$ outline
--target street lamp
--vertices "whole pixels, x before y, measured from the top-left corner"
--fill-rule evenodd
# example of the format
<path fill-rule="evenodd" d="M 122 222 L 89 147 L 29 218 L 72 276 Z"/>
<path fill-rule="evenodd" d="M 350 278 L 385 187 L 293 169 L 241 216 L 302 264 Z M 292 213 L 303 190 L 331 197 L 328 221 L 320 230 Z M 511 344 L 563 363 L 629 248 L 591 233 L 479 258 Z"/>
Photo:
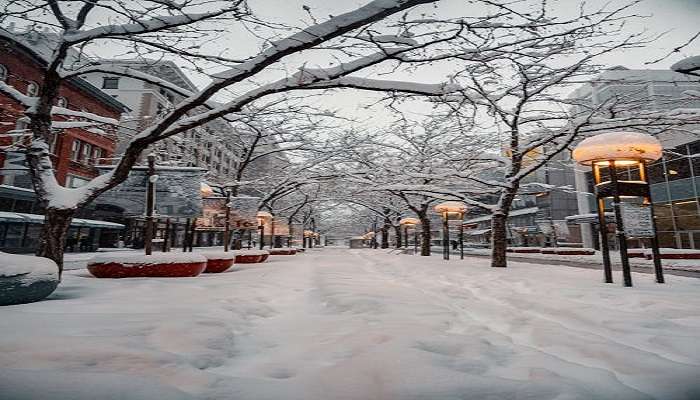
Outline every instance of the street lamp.
<path fill-rule="evenodd" d="M 405 217 L 407 218 L 402 218 L 399 222 L 400 225 L 404 227 L 405 247 L 408 248 L 408 228 L 413 226 L 414 230 L 414 256 L 417 251 L 417 231 L 416 227 L 420 224 L 420 219 L 411 217 Z"/>
<path fill-rule="evenodd" d="M 224 252 L 229 252 L 230 232 L 230 228 L 231 206 L 231 197 L 232 191 L 230 187 L 226 187 L 225 190 L 226 197 L 225 212 L 225 216 L 224 239 Z"/>
<path fill-rule="evenodd" d="M 662 145 L 657 139 L 647 134 L 636 132 L 610 132 L 584 139 L 574 150 L 572 156 L 578 163 L 592 167 L 595 184 L 604 268 L 606 283 L 612 283 L 612 274 L 608 246 L 605 215 L 605 198 L 611 198 L 616 222 L 616 234 L 619 244 L 625 286 L 633 286 L 627 248 L 627 235 L 650 238 L 654 262 L 656 280 L 659 284 L 664 282 L 651 197 L 646 165 L 662 157 Z M 628 168 L 636 166 L 639 170 L 639 180 L 625 181 L 618 180 L 618 167 Z M 630 203 L 621 204 L 620 197 L 643 197 L 643 207 L 636 207 Z M 607 180 L 603 180 L 604 168 L 607 168 Z"/>
<path fill-rule="evenodd" d="M 311 242 L 311 237 L 313 236 L 314 232 L 310 230 L 304 230 L 303 233 L 304 238 L 303 243 L 304 243 L 303 247 L 306 248 L 308 243 L 309 248 L 313 248 L 313 246 Z"/>
<path fill-rule="evenodd" d="M 684 74 L 689 75 L 696 76 L 700 76 L 700 56 L 692 56 L 677 62 L 671 66 L 671 70 Z"/>
<path fill-rule="evenodd" d="M 258 227 L 260 231 L 260 240 L 259 249 L 262 250 L 264 249 L 264 226 L 266 222 L 268 219 L 272 219 L 273 215 L 268 212 L 264 211 L 258 211 L 258 212 L 256 216 L 258 224 Z"/>
<path fill-rule="evenodd" d="M 450 257 L 449 220 L 457 220 L 462 221 L 467 208 L 464 203 L 455 201 L 446 201 L 435 206 L 435 211 L 440 214 L 443 220 L 443 258 L 448 261 Z M 460 243 L 460 256 L 462 260 L 464 258 L 463 247 L 463 227 L 460 221 L 460 231 L 459 235 Z"/>

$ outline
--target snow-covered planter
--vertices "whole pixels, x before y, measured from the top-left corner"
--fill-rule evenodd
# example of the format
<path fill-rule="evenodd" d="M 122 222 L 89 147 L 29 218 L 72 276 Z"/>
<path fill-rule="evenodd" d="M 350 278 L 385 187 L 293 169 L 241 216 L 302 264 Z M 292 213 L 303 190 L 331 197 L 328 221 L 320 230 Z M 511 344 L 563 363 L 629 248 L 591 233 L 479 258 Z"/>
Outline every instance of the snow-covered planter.
<path fill-rule="evenodd" d="M 556 248 L 541 248 L 541 253 L 544 254 L 556 254 Z"/>
<path fill-rule="evenodd" d="M 203 273 L 219 273 L 223 272 L 227 270 L 233 266 L 236 255 L 232 252 L 227 252 L 220 251 L 216 252 L 200 252 L 199 254 L 205 256 L 207 260 L 207 266 Z"/>
<path fill-rule="evenodd" d="M 542 248 L 536 247 L 513 247 L 511 252 L 518 253 L 540 253 L 541 249 Z"/>
<path fill-rule="evenodd" d="M 0 266 L 0 306 L 6 305 L 30 303 L 41 300 L 50 295 L 56 288 L 59 282 L 58 267 L 55 262 L 47 258 L 33 256 L 9 254 L 0 252 L 1 261 Z"/>
<path fill-rule="evenodd" d="M 660 255 L 662 259 L 700 259 L 700 250 L 686 249 L 660 248 Z M 650 260 L 653 259 L 652 249 L 646 249 L 645 254 L 646 258 Z"/>
<path fill-rule="evenodd" d="M 645 258 L 645 251 L 648 249 L 638 248 L 634 248 L 632 249 L 628 249 L 628 257 L 633 258 Z"/>
<path fill-rule="evenodd" d="M 235 263 L 239 264 L 256 263 L 260 263 L 266 261 L 270 254 L 267 250 L 237 250 L 233 252 L 235 255 Z"/>
<path fill-rule="evenodd" d="M 559 255 L 593 255 L 595 254 L 595 250 L 590 248 L 556 248 L 556 254 Z"/>
<path fill-rule="evenodd" d="M 207 257 L 197 253 L 159 253 L 151 255 L 97 255 L 88 264 L 88 271 L 96 277 L 101 278 L 157 277 L 191 277 L 196 276 L 203 272 L 207 265 Z"/>
<path fill-rule="evenodd" d="M 270 255 L 295 255 L 297 251 L 295 248 L 274 248 L 269 250 Z"/>

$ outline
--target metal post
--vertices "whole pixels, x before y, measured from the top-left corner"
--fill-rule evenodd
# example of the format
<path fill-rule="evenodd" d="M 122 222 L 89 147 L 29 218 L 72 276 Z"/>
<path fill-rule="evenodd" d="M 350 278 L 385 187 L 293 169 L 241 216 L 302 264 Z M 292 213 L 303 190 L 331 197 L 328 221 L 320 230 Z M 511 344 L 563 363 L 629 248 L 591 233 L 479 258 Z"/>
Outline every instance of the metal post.
<path fill-rule="evenodd" d="M 450 256 L 450 250 L 449 229 L 448 216 L 446 212 L 443 216 L 443 259 L 449 260 Z"/>
<path fill-rule="evenodd" d="M 609 252 L 609 245 L 607 233 L 607 223 L 605 215 L 605 205 L 604 198 L 597 198 L 598 214 L 600 239 L 601 255 L 602 253 L 604 271 L 605 283 L 613 283 L 611 262 Z M 593 166 L 594 180 L 596 185 L 601 183 L 600 166 L 594 163 Z"/>
<path fill-rule="evenodd" d="M 259 226 L 260 234 L 260 238 L 259 249 L 262 250 L 264 249 L 264 223 Z"/>
<path fill-rule="evenodd" d="M 404 239 L 405 247 L 407 250 L 409 245 L 408 232 L 408 227 L 406 224 L 404 227 Z"/>
<path fill-rule="evenodd" d="M 186 252 L 188 247 L 189 239 L 190 224 L 191 222 L 190 218 L 187 218 L 185 224 L 185 229 L 183 241 L 183 252 Z"/>
<path fill-rule="evenodd" d="M 271 234 L 270 247 L 271 249 L 276 247 L 275 240 L 275 218 L 273 215 L 270 222 L 271 224 Z"/>
<path fill-rule="evenodd" d="M 464 259 L 464 229 L 463 222 L 461 219 L 460 224 L 459 234 L 459 238 L 460 244 L 459 242 L 460 248 L 460 259 Z"/>
<path fill-rule="evenodd" d="M 226 193 L 225 216 L 224 239 L 224 252 L 229 252 L 230 232 L 230 223 L 231 209 L 230 205 L 231 197 L 231 192 L 230 188 L 226 188 Z"/>
<path fill-rule="evenodd" d="M 147 157 L 148 168 L 147 175 L 147 189 L 145 225 L 145 239 L 144 246 L 146 255 L 152 255 L 152 241 L 154 232 L 153 221 L 153 217 L 155 197 L 155 154 L 150 153 Z"/>
<path fill-rule="evenodd" d="M 417 226 L 415 225 L 413 225 L 414 233 L 414 255 L 417 254 L 418 243 Z"/>
<path fill-rule="evenodd" d="M 170 229 L 170 218 L 166 218 L 165 227 L 163 238 L 162 252 L 168 252 L 169 250 Z"/>
<path fill-rule="evenodd" d="M 640 173 L 640 180 L 644 181 L 646 185 L 646 191 L 645 202 L 649 208 L 651 215 L 652 226 L 654 235 L 650 239 L 652 247 L 652 252 L 654 265 L 655 277 L 657 283 L 665 283 L 661 261 L 661 257 L 659 249 L 659 245 L 657 233 L 656 221 L 654 215 L 654 210 L 651 197 L 650 184 L 647 176 L 646 165 L 643 161 L 639 163 Z"/>
<path fill-rule="evenodd" d="M 248 232 L 248 243 L 247 248 L 250 249 L 252 248 L 252 229 L 249 229 Z"/>
<path fill-rule="evenodd" d="M 624 286 L 631 287 L 632 283 L 631 271 L 628 257 L 627 240 L 626 234 L 624 230 L 624 223 L 622 219 L 617 173 L 615 161 L 610 161 L 609 169 L 612 188 L 613 202 L 613 208 L 615 213 L 616 225 L 616 234 L 618 241 L 622 266 Z"/>
<path fill-rule="evenodd" d="M 195 239 L 196 231 L 196 218 L 194 218 L 191 223 L 190 230 L 190 236 L 188 246 L 188 251 L 191 252 L 193 251 L 193 247 Z"/>

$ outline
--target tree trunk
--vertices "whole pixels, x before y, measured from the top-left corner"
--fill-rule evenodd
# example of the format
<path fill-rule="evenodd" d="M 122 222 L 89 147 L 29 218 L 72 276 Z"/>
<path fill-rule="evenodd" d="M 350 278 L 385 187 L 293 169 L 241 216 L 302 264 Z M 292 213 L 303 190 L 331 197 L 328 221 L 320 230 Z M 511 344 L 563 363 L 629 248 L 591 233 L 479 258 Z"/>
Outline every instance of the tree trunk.
<path fill-rule="evenodd" d="M 44 224 L 41 232 L 39 246 L 36 253 L 37 256 L 49 258 L 58 264 L 59 280 L 63 270 L 63 257 L 67 233 L 71 223 L 75 210 L 73 209 L 66 209 L 46 208 Z"/>
<path fill-rule="evenodd" d="M 389 234 L 388 227 L 389 226 L 385 225 L 381 228 L 381 249 L 385 249 L 389 248 Z"/>
<path fill-rule="evenodd" d="M 395 247 L 398 249 L 402 247 L 403 235 L 402 230 L 400 225 L 395 225 L 397 226 L 393 226 L 395 231 L 396 242 Z"/>
<path fill-rule="evenodd" d="M 500 267 L 504 268 L 507 267 L 506 251 L 507 247 L 507 215 L 503 214 L 494 214 L 492 217 L 492 231 L 491 236 L 492 260 L 491 267 Z"/>
<path fill-rule="evenodd" d="M 420 216 L 422 232 L 421 233 L 421 256 L 431 256 L 431 232 L 430 221 L 427 216 Z"/>

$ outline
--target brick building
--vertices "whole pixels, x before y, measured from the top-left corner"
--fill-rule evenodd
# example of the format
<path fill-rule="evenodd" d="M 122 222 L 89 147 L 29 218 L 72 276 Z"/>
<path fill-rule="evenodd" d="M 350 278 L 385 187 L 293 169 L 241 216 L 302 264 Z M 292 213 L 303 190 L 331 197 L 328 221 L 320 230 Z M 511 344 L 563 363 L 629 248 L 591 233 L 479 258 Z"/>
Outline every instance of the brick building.
<path fill-rule="evenodd" d="M 43 208 L 36 200 L 26 165 L 25 156 L 20 150 L 22 144 L 32 139 L 27 130 L 28 121 L 24 115 L 24 106 L 13 99 L 0 93 L 0 249 L 5 252 L 18 253 L 33 252 L 38 244 L 39 233 L 43 222 Z M 74 124 L 68 124 L 57 130 L 49 145 L 57 181 L 67 187 L 80 187 L 98 174 L 95 164 L 96 159 L 113 156 L 116 146 L 116 131 L 105 126 L 78 127 Z M 54 48 L 54 38 L 51 34 L 34 32 L 23 34 L 9 34 L 5 30 L 0 35 L 0 81 L 29 96 L 36 96 L 41 87 L 43 71 Z M 65 81 L 59 91 L 57 106 L 80 112 L 88 112 L 117 120 L 129 109 L 122 103 L 80 78 L 72 78 Z M 89 206 L 78 210 L 68 232 L 67 251 L 93 251 L 97 248 L 116 246 L 123 225 L 117 223 L 85 218 L 95 218 L 93 208 Z M 68 117 L 57 116 L 53 119 L 58 122 L 81 122 L 81 115 Z M 79 55 L 71 53 L 72 61 L 80 62 Z"/>
<path fill-rule="evenodd" d="M 78 187 L 97 175 L 97 171 L 93 165 L 97 158 L 111 157 L 116 147 L 116 134 L 105 128 L 96 129 L 73 127 L 61 130 L 59 134 L 55 135 L 50 145 L 57 179 L 59 183 L 68 187 Z M 51 36 L 35 34 L 30 36 L 0 37 L 0 80 L 26 95 L 37 95 L 40 86 L 47 58 L 51 50 Z M 128 110 L 123 104 L 80 78 L 68 79 L 60 89 L 56 105 L 76 111 L 84 111 L 119 120 L 122 113 Z M 4 147 L 30 138 L 25 131 L 27 123 L 23 115 L 23 106 L 7 96 L 0 94 L 0 144 Z M 0 154 L 0 180 L 2 184 L 21 187 L 31 187 L 28 175 L 21 170 L 22 155 L 13 153 L 11 147 Z M 55 121 L 67 121 L 67 118 L 56 117 Z M 71 117 L 71 120 L 79 120 L 79 117 Z"/>

